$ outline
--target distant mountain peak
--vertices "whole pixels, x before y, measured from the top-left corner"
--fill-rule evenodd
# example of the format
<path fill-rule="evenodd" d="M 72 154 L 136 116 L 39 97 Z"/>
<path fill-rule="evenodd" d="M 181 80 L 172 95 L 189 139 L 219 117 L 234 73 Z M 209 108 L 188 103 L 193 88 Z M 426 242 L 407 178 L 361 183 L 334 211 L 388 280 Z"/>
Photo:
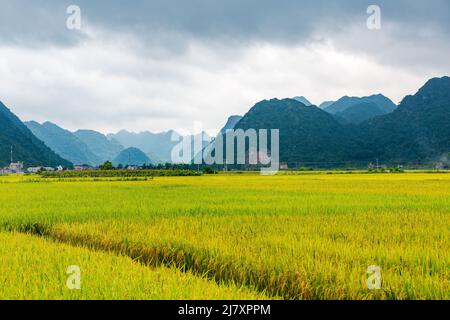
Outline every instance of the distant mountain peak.
<path fill-rule="evenodd" d="M 235 126 L 243 117 L 239 115 L 232 115 L 231 117 L 230 115 L 225 125 L 220 131 L 222 134 L 226 132 L 226 130 L 234 129 Z"/>
<path fill-rule="evenodd" d="M 133 147 L 130 147 L 120 152 L 118 156 L 112 161 L 115 166 L 122 165 L 124 166 L 129 165 L 134 165 L 141 166 L 145 164 L 151 164 L 152 162 L 149 158 L 144 152 L 137 148 Z"/>
<path fill-rule="evenodd" d="M 302 103 L 306 106 L 311 106 L 313 105 L 308 99 L 303 96 L 297 96 L 293 98 L 293 99 L 298 101 Z"/>
<path fill-rule="evenodd" d="M 405 97 L 400 104 L 399 109 L 404 111 L 405 110 L 411 110 L 415 108 L 426 108 L 432 106 L 448 106 L 450 109 L 450 77 L 446 76 L 438 78 L 433 78 L 427 81 L 418 91 L 415 95 L 410 95 Z"/>
<path fill-rule="evenodd" d="M 325 109 L 330 106 L 337 101 L 325 101 L 323 102 L 319 105 L 320 110 L 321 109 Z"/>
<path fill-rule="evenodd" d="M 54 123 L 50 121 L 46 121 L 41 124 L 44 126 L 46 126 L 57 127 L 61 129 L 63 129 Z M 64 128 L 63 130 L 65 130 Z"/>
<path fill-rule="evenodd" d="M 24 124 L 36 125 L 40 125 L 39 122 L 32 120 L 24 122 Z"/>
<path fill-rule="evenodd" d="M 435 96 L 439 96 L 450 97 L 450 93 L 449 89 L 450 85 L 450 77 L 446 76 L 439 78 L 433 78 L 427 81 L 424 86 L 420 88 L 416 95 L 420 95 L 425 96 L 431 94 Z"/>
<path fill-rule="evenodd" d="M 121 144 L 114 139 L 109 139 L 103 134 L 99 132 L 93 130 L 81 129 L 73 133 L 77 138 L 87 145 L 90 150 L 95 154 L 102 163 L 108 160 L 110 161 L 114 159 L 124 148 Z"/>
<path fill-rule="evenodd" d="M 79 129 L 73 133 L 87 133 L 94 134 L 98 135 L 96 134 L 102 135 L 101 133 L 94 130 L 88 129 Z"/>
<path fill-rule="evenodd" d="M 41 124 L 35 121 L 24 122 L 25 124 L 33 134 L 59 155 L 64 158 L 75 164 L 83 164 L 96 165 L 100 163 L 99 158 L 90 150 L 88 146 L 73 133 L 68 130 L 64 129 L 53 123 L 48 121 Z"/>
<path fill-rule="evenodd" d="M 388 98 L 381 94 L 376 94 L 368 96 L 362 97 L 348 96 L 344 96 L 334 103 L 323 109 L 334 115 L 345 112 L 348 109 L 354 106 L 359 105 L 364 105 L 368 106 L 370 105 L 365 103 L 375 103 L 380 111 L 380 115 L 390 113 L 396 109 L 396 105 Z"/>
<path fill-rule="evenodd" d="M 341 112 L 336 113 L 335 116 L 340 122 L 345 123 L 349 123 L 358 124 L 370 119 L 386 114 L 386 112 L 381 109 L 377 104 L 373 102 L 366 101 L 351 106 L 345 110 Z"/>

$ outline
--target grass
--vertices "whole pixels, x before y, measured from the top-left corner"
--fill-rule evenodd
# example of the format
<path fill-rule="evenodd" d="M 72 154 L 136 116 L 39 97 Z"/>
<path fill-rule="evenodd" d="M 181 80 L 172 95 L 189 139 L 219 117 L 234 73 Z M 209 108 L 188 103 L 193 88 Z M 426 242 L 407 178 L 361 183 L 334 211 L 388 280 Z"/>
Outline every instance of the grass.
<path fill-rule="evenodd" d="M 191 177 L 157 177 L 148 181 L 56 181 L 35 184 L 36 177 L 0 177 L 0 224 L 3 230 L 34 232 L 60 242 L 82 247 L 89 252 L 106 251 L 109 256 L 132 257 L 145 269 L 175 267 L 196 278 L 206 277 L 218 283 L 226 298 L 226 289 L 243 287 L 254 288 L 269 295 L 292 299 L 450 299 L 450 254 L 447 247 L 450 242 L 450 175 L 436 173 L 372 174 L 330 175 L 313 173 L 305 175 L 286 175 L 271 177 L 252 175 L 222 175 Z M 369 265 L 379 265 L 382 272 L 382 290 L 368 290 L 366 286 L 366 270 Z M 99 298 L 94 293 L 82 298 Z"/>

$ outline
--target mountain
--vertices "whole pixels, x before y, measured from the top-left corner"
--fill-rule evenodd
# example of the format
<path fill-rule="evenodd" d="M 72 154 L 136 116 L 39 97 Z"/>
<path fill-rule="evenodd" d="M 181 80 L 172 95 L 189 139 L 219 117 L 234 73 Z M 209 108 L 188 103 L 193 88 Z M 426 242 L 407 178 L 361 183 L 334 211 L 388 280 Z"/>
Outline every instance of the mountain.
<path fill-rule="evenodd" d="M 156 163 L 172 163 L 172 149 L 181 141 L 176 137 L 180 137 L 179 134 L 172 130 L 166 132 L 158 133 L 145 132 L 137 133 L 130 132 L 123 130 L 115 134 L 108 134 L 108 139 L 115 139 L 126 148 L 133 147 L 141 150 Z M 209 142 L 203 142 L 203 147 L 210 143 Z M 192 139 L 194 136 L 186 136 Z M 206 138 L 211 139 L 205 134 L 204 134 Z M 171 140 L 175 137 L 174 141 Z"/>
<path fill-rule="evenodd" d="M 386 114 L 387 113 L 383 110 L 376 104 L 372 102 L 362 102 L 351 106 L 341 112 L 336 113 L 335 117 L 343 123 L 349 123 L 358 124 L 370 119 Z"/>
<path fill-rule="evenodd" d="M 443 159 L 450 160 L 450 77 L 430 79 L 416 94 L 405 97 L 397 108 L 391 100 L 381 95 L 360 98 L 354 97 L 344 97 L 323 110 L 315 106 L 308 106 L 294 99 L 275 99 L 262 101 L 253 106 L 244 117 L 233 116 L 229 118 L 224 128 L 246 129 L 280 129 L 280 162 L 325 165 L 329 167 L 341 165 L 348 162 L 359 163 L 364 166 L 377 160 L 386 164 L 399 164 L 404 163 L 429 164 Z M 79 164 L 101 163 L 101 159 L 92 152 L 91 148 L 104 157 L 113 155 L 111 149 L 119 149 L 121 144 L 128 150 L 124 150 L 114 159 L 114 163 L 131 164 L 155 163 L 156 159 L 148 156 L 151 152 L 159 155 L 164 162 L 171 162 L 171 152 L 180 140 L 172 141 L 173 131 L 156 134 L 148 132 L 136 133 L 122 131 L 107 138 L 99 133 L 83 130 L 72 133 L 48 122 L 41 125 L 35 122 L 26 123 L 30 130 L 0 102 L 0 126 L 3 130 L 0 134 L 0 165 L 9 162 L 9 148 L 13 144 L 15 152 L 15 159 L 23 161 L 28 165 L 71 165 L 68 161 L 63 160 L 60 156 Z M 54 150 L 59 156 L 47 147 Z"/>
<path fill-rule="evenodd" d="M 348 158 L 351 155 L 354 139 L 352 132 L 342 125 L 330 114 L 314 106 L 307 106 L 297 100 L 291 99 L 278 100 L 278 99 L 260 101 L 240 120 L 235 129 L 280 129 L 280 158 L 282 162 L 320 162 L 341 161 Z"/>
<path fill-rule="evenodd" d="M 299 102 L 303 103 L 306 106 L 312 106 L 312 103 L 307 99 L 303 96 L 296 96 L 298 97 L 294 97 L 293 99 L 298 101 Z"/>
<path fill-rule="evenodd" d="M 218 135 L 222 135 L 226 134 L 227 130 L 230 130 L 235 128 L 237 124 L 243 117 L 238 115 L 233 115 L 228 118 L 228 119 L 226 123 L 223 128 L 219 131 Z M 197 160 L 201 158 L 205 149 L 206 148 L 211 149 L 209 148 L 214 149 L 215 147 L 215 138 L 210 138 L 210 143 L 205 143 L 204 141 L 201 152 L 196 153 L 192 160 L 195 164 Z M 193 154 L 194 156 L 194 150 L 192 150 Z"/>
<path fill-rule="evenodd" d="M 378 158 L 383 161 L 423 163 L 429 161 L 436 161 L 442 158 L 447 158 L 450 154 L 450 77 L 430 79 L 415 95 L 405 97 L 395 111 L 387 115 L 366 121 L 357 127 L 361 135 L 361 149 L 367 152 L 367 158 Z"/>
<path fill-rule="evenodd" d="M 325 101 L 323 102 L 319 105 L 320 110 L 321 109 L 325 109 L 329 107 L 330 106 L 336 102 L 334 101 Z"/>
<path fill-rule="evenodd" d="M 396 109 L 396 105 L 388 98 L 380 94 L 366 97 L 351 97 L 345 96 L 340 99 L 336 102 L 323 109 L 327 112 L 331 114 L 336 114 L 345 112 L 348 108 L 365 103 L 372 103 L 378 106 L 379 111 L 380 110 L 381 114 L 376 115 L 381 115 L 390 113 Z M 368 110 L 367 114 L 373 113 L 373 110 Z M 362 108 L 361 113 L 366 109 Z M 368 116 L 365 117 L 368 119 Z"/>
<path fill-rule="evenodd" d="M 40 124 L 34 121 L 25 122 L 25 124 L 37 138 L 43 141 L 46 145 L 63 158 L 67 159 L 74 164 L 80 164 L 97 165 L 103 162 L 88 148 L 86 144 L 76 137 L 73 133 L 58 126 L 50 122 L 47 122 Z"/>
<path fill-rule="evenodd" d="M 147 156 L 144 152 L 137 148 L 130 147 L 120 152 L 118 156 L 112 161 L 114 166 L 119 166 L 117 165 L 122 164 L 123 166 L 130 165 L 134 165 L 141 166 L 145 164 L 151 164 L 152 162 Z"/>
<path fill-rule="evenodd" d="M 78 130 L 73 134 L 86 145 L 100 160 L 103 164 L 106 161 L 112 161 L 124 148 L 121 144 L 114 139 L 109 139 L 104 135 L 98 132 L 91 130 Z"/>
<path fill-rule="evenodd" d="M 229 117 L 225 125 L 220 131 L 220 133 L 226 133 L 226 130 L 233 129 L 234 129 L 235 125 L 244 117 L 238 115 L 234 115 Z"/>
<path fill-rule="evenodd" d="M 345 97 L 328 108 L 337 114 L 333 115 L 314 106 L 307 106 L 293 99 L 275 99 L 258 102 L 238 123 L 234 129 L 280 129 L 280 158 L 281 162 L 338 166 L 348 163 L 358 164 L 364 166 L 377 160 L 388 165 L 403 164 L 428 164 L 450 159 L 450 77 L 430 79 L 415 95 L 405 97 L 397 108 L 387 97 L 380 95 L 363 98 L 353 98 Z M 337 119 L 343 119 L 350 123 L 344 125 Z"/>
<path fill-rule="evenodd" d="M 126 148 L 134 147 L 140 149 L 156 162 L 161 163 L 171 162 L 171 151 L 176 142 L 171 141 L 172 134 L 177 134 L 172 130 L 160 133 L 143 132 L 139 133 L 129 132 L 125 130 L 122 130 L 115 134 L 107 134 L 108 139 L 113 139 Z"/>
<path fill-rule="evenodd" d="M 0 168 L 10 163 L 10 155 L 11 145 L 13 148 L 13 161 L 23 161 L 25 166 L 56 166 L 61 165 L 67 167 L 72 167 L 72 164 L 68 161 L 62 158 L 47 147 L 44 143 L 34 136 L 32 132 L 21 122 L 19 118 L 12 113 L 1 101 L 0 104 Z"/>

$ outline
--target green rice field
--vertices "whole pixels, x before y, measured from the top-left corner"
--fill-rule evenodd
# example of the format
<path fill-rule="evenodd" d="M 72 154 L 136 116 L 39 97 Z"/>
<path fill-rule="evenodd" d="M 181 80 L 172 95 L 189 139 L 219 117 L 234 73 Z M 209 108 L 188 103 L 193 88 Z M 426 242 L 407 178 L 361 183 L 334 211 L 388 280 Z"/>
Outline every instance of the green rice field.
<path fill-rule="evenodd" d="M 0 299 L 340 299 L 450 299 L 450 173 L 363 174 L 328 174 L 315 172 L 306 174 L 269 176 L 246 174 L 190 176 L 127 180 L 77 179 L 47 179 L 36 176 L 0 176 Z M 81 289 L 70 289 L 66 284 L 68 277 L 67 268 L 72 265 L 80 266 Z M 381 285 L 377 288 L 368 288 L 369 266 L 380 267 Z"/>

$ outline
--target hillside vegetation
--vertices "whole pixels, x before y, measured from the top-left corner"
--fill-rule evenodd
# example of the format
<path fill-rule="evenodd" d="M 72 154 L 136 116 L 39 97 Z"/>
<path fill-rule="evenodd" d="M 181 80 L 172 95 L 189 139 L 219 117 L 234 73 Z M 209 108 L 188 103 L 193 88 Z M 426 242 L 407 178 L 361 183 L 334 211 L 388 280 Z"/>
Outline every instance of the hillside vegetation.
<path fill-rule="evenodd" d="M 10 163 L 11 159 L 10 151 L 13 146 L 13 161 L 22 161 L 27 166 L 37 165 L 54 166 L 60 165 L 70 167 L 72 164 L 55 153 L 41 141 L 33 135 L 31 131 L 2 103 L 0 101 L 0 126 L 1 130 L 0 135 L 0 168 Z"/>

